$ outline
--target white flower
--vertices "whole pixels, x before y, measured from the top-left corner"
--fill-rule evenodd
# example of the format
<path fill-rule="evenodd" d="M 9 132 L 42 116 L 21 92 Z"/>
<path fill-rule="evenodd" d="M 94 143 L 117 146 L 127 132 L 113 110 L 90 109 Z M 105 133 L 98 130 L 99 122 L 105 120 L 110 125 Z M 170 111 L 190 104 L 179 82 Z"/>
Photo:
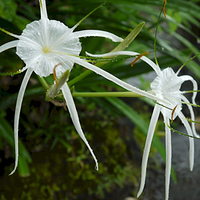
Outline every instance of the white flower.
<path fill-rule="evenodd" d="M 151 84 L 152 94 L 153 94 L 164 101 L 157 100 L 157 103 L 154 108 L 149 127 L 145 145 L 142 162 L 142 167 L 140 188 L 137 197 L 139 197 L 144 189 L 146 174 L 147 163 L 149 155 L 152 140 L 155 129 L 160 113 L 162 113 L 164 120 L 165 125 L 166 151 L 166 169 L 165 173 L 166 177 L 165 186 L 165 200 L 167 200 L 169 196 L 169 191 L 171 168 L 171 159 L 172 155 L 171 142 L 171 129 L 167 126 L 170 126 L 170 121 L 175 119 L 178 116 L 185 127 L 189 136 L 199 137 L 199 136 L 196 132 L 194 123 L 192 123 L 192 129 L 182 112 L 182 103 L 186 104 L 190 112 L 192 122 L 195 121 L 195 118 L 192 106 L 188 100 L 184 95 L 185 92 L 180 90 L 182 85 L 186 81 L 191 81 L 193 85 L 193 91 L 192 104 L 195 105 L 195 101 L 197 88 L 197 84 L 195 80 L 190 76 L 186 75 L 182 76 L 178 76 L 179 70 L 176 74 L 172 68 L 167 68 L 162 71 L 157 65 L 147 58 L 143 56 L 140 59 L 146 62 L 153 68 L 157 75 L 157 76 Z M 190 144 L 189 153 L 190 169 L 192 172 L 194 163 L 194 137 L 189 137 L 189 146 Z M 108 53 L 101 55 L 96 55 L 88 54 L 91 56 L 101 57 L 121 55 L 135 55 L 138 53 L 132 52 L 125 51 L 121 52 Z M 144 95 L 143 94 L 138 92 L 138 94 Z"/>
<path fill-rule="evenodd" d="M 169 199 L 169 191 L 171 168 L 171 159 L 172 155 L 171 140 L 171 130 L 169 127 L 170 121 L 175 119 L 178 116 L 185 127 L 187 132 L 189 136 L 199 137 L 196 132 L 194 123 L 192 123 L 192 129 L 182 112 L 182 103 L 186 103 L 190 112 L 192 121 L 196 120 L 195 119 L 193 109 L 189 101 L 184 95 L 185 92 L 180 90 L 182 84 L 186 81 L 192 81 L 194 91 L 197 90 L 197 84 L 195 80 L 190 76 L 186 75 L 182 76 L 178 76 L 178 71 L 176 74 L 170 67 L 158 72 L 157 76 L 151 84 L 152 91 L 155 95 L 169 103 L 170 104 L 166 104 L 158 101 L 159 104 L 156 104 L 152 115 L 146 140 L 145 146 L 143 154 L 142 165 L 141 179 L 140 188 L 137 196 L 139 197 L 144 189 L 146 173 L 147 163 L 151 144 L 157 121 L 161 111 L 163 116 L 165 125 L 165 138 L 166 158 L 165 181 L 165 200 Z M 193 171 L 194 159 L 194 138 L 189 137 L 189 152 L 190 170 Z M 196 92 L 193 92 L 192 103 L 195 105 Z"/>
<path fill-rule="evenodd" d="M 69 28 L 61 22 L 53 20 L 49 20 L 47 16 L 46 4 L 45 0 L 39 0 L 40 5 L 41 19 L 38 21 L 34 21 L 26 26 L 21 35 L 16 35 L 8 32 L 2 29 L 1 30 L 10 35 L 18 39 L 7 43 L 1 46 L 0 47 L 0 53 L 15 46 L 17 50 L 16 53 L 26 64 L 22 71 L 27 70 L 24 77 L 18 94 L 15 111 L 14 124 L 15 153 L 16 158 L 14 168 L 11 174 L 15 172 L 18 162 L 18 135 L 19 119 L 22 102 L 26 87 L 33 71 L 34 72 L 41 77 L 46 77 L 53 73 L 54 66 L 59 65 L 56 69 L 56 73 L 59 78 L 65 71 L 70 71 L 75 63 L 81 65 L 114 82 L 124 88 L 131 91 L 139 93 L 150 98 L 162 101 L 162 99 L 158 98 L 154 95 L 141 90 L 126 83 L 105 71 L 78 57 L 81 51 L 81 44 L 78 38 L 92 36 L 104 37 L 110 39 L 115 42 L 121 42 L 123 39 L 109 32 L 97 30 L 87 30 L 74 32 L 74 31 L 78 24 L 71 28 Z M 69 88 L 66 81 L 61 88 L 63 94 L 73 123 L 78 133 L 89 149 L 96 163 L 96 167 L 98 170 L 98 163 L 96 158 L 85 137 L 81 127 L 75 105 Z"/>

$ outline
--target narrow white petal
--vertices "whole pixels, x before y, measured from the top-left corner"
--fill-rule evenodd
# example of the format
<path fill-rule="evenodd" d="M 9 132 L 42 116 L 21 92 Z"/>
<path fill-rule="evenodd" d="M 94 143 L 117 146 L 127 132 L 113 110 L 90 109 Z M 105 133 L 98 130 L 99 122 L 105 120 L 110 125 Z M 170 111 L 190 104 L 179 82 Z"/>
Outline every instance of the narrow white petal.
<path fill-rule="evenodd" d="M 97 54 L 91 54 L 87 52 L 85 53 L 88 55 L 92 57 L 112 57 L 121 55 L 134 56 L 139 56 L 140 54 L 136 52 L 128 51 L 119 51 L 115 52 L 112 52 L 104 54 L 100 54 L 96 55 Z M 145 56 L 141 56 L 143 57 L 139 58 L 151 66 L 157 74 L 158 75 L 162 74 L 161 73 L 161 71 L 158 65 L 155 64 L 155 63 Z"/>
<path fill-rule="evenodd" d="M 141 179 L 140 188 L 137 195 L 137 199 L 140 196 L 144 188 L 146 176 L 146 172 L 148 159 L 151 145 L 155 128 L 160 112 L 160 106 L 156 104 L 154 109 L 152 115 L 149 127 L 147 136 L 144 150 L 143 155 L 142 161 L 141 174 Z"/>
<path fill-rule="evenodd" d="M 47 15 L 46 2 L 45 0 L 39 0 L 40 6 L 41 19 L 46 19 L 49 17 Z"/>
<path fill-rule="evenodd" d="M 79 38 L 84 37 L 92 37 L 90 36 L 99 37 L 104 37 L 110 39 L 115 42 L 122 42 L 123 40 L 123 39 L 113 34 L 106 31 L 96 30 L 81 30 L 83 31 L 78 31 L 74 32 L 75 36 Z"/>
<path fill-rule="evenodd" d="M 193 170 L 194 162 L 194 138 L 190 137 L 189 138 L 189 156 L 190 168 L 191 172 Z M 185 118 L 185 117 L 181 111 L 178 115 L 185 127 L 189 136 L 193 136 L 191 128 L 188 122 Z"/>
<path fill-rule="evenodd" d="M 184 81 L 191 81 L 193 85 L 193 90 L 197 90 L 198 88 L 197 82 L 190 76 L 188 75 L 183 75 L 185 76 L 180 76 L 180 78 Z M 193 92 L 192 103 L 195 104 L 196 104 L 195 101 L 195 97 L 196 99 L 197 92 Z"/>
<path fill-rule="evenodd" d="M 195 121 L 195 117 L 194 112 L 192 107 L 189 103 L 190 103 L 186 97 L 182 95 L 182 100 L 187 103 L 189 104 L 185 104 L 187 105 L 190 112 L 191 118 L 192 121 Z M 191 122 L 192 126 L 192 130 L 195 137 L 200 138 L 200 136 L 197 134 L 195 126 L 195 123 L 193 122 Z"/>
<path fill-rule="evenodd" d="M 170 119 L 164 116 L 165 128 L 165 136 L 166 140 L 165 142 L 166 146 L 165 144 L 166 152 L 166 161 L 165 178 L 165 200 L 168 200 L 169 196 L 170 177 L 171 173 L 171 163 L 172 155 L 171 138 L 171 131 L 167 125 L 167 124 L 169 125 L 170 124 L 169 120 Z"/>
<path fill-rule="evenodd" d="M 17 46 L 19 40 L 16 40 L 9 42 L 0 46 L 0 53 L 11 48 L 13 48 Z"/>
<path fill-rule="evenodd" d="M 17 99 L 15 110 L 14 123 L 14 132 L 15 148 L 15 165 L 13 171 L 9 174 L 11 175 L 16 171 L 18 164 L 18 135 L 19 121 L 20 113 L 23 99 L 25 91 L 27 85 L 31 75 L 33 71 L 33 70 L 29 68 L 26 72 L 24 77 L 18 94 Z"/>
<path fill-rule="evenodd" d="M 72 61 L 85 67 L 86 68 L 91 70 L 98 74 L 99 74 L 107 79 L 128 90 L 136 93 L 154 100 L 156 100 L 162 103 L 168 104 L 168 102 L 152 94 L 140 89 L 133 86 L 121 80 L 109 73 L 100 68 L 93 65 L 89 63 L 84 60 L 77 57 L 68 56 L 68 59 Z"/>
<path fill-rule="evenodd" d="M 78 115 L 73 99 L 69 88 L 66 82 L 62 87 L 61 89 L 65 99 L 66 103 L 67 106 L 72 120 L 75 127 L 78 133 L 81 138 L 85 143 L 93 157 L 95 161 L 96 165 L 96 169 L 98 170 L 98 162 L 93 152 L 93 151 L 90 146 L 86 139 L 81 127 Z"/>
<path fill-rule="evenodd" d="M 71 70 L 74 64 L 73 62 L 69 62 L 65 55 L 65 54 L 77 56 L 81 53 L 81 44 L 78 38 L 74 36 L 74 34 L 69 28 L 59 21 L 45 19 L 43 20 L 35 21 L 27 25 L 23 32 L 17 45 L 17 49 L 16 54 L 25 62 L 27 66 L 34 68 L 34 72 L 41 77 L 46 77 L 53 73 L 53 67 L 59 63 L 63 63 L 56 70 L 58 76 L 63 73 L 67 70 Z"/>

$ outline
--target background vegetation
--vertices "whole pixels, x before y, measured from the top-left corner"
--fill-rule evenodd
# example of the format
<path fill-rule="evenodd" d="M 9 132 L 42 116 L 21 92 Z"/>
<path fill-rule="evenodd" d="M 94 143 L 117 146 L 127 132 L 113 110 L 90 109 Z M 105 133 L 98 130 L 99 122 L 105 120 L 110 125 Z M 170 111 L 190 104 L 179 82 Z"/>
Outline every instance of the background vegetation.
<path fill-rule="evenodd" d="M 147 131 L 152 109 L 152 103 L 143 98 L 94 98 L 74 97 L 84 132 L 99 161 L 99 171 L 95 170 L 93 161 L 86 147 L 75 131 L 67 112 L 63 107 L 63 102 L 45 102 L 45 92 L 35 73 L 32 77 L 28 86 L 24 100 L 20 120 L 20 156 L 18 172 L 11 176 L 8 176 L 12 169 L 14 161 L 13 123 L 16 98 L 24 73 L 13 76 L 3 76 L 3 73 L 14 72 L 21 68 L 25 65 L 15 54 L 15 48 L 0 54 L 0 70 L 1 74 L 0 79 L 0 164 L 1 168 L 0 189 L 0 199 L 31 199 L 85 199 L 90 200 L 99 199 L 122 199 L 128 196 L 135 196 L 137 191 L 140 178 L 140 169 L 141 155 Z M 144 21 L 145 25 L 140 33 L 127 49 L 141 53 L 149 51 L 149 57 L 154 59 L 154 43 L 155 31 L 160 12 L 163 6 L 163 0 L 107 0 L 105 4 L 78 26 L 77 30 L 93 29 L 106 30 L 124 38 L 140 23 Z M 175 70 L 193 56 L 199 53 L 200 1 L 196 0 L 190 1 L 177 0 L 167 2 L 166 7 L 167 19 L 162 13 L 159 22 L 157 40 L 157 56 L 160 67 L 165 68 L 170 66 Z M 0 27 L 19 35 L 27 24 L 40 18 L 38 0 L 0 0 Z M 47 0 L 47 7 L 49 18 L 61 21 L 69 27 L 74 25 L 96 7 L 105 2 L 101 0 Z M 125 80 L 139 76 L 142 89 L 149 89 L 149 82 L 144 79 L 142 75 L 152 70 L 149 66 L 139 61 L 132 68 L 130 65 L 134 58 L 129 59 L 120 59 L 107 63 L 103 68 L 118 77 Z M 98 75 L 92 73 L 85 78 L 73 85 L 74 91 L 85 92 L 112 91 L 121 91 L 121 89 Z M 93 53 L 102 53 L 109 52 L 117 45 L 103 38 L 85 38 L 81 40 L 83 49 L 82 56 L 87 51 Z M 199 56 L 196 59 L 188 63 L 182 72 L 191 73 L 197 81 L 200 77 Z M 158 137 L 155 137 L 152 155 L 158 152 L 164 157 L 164 148 Z M 70 75 L 70 81 L 86 70 L 76 64 Z M 0 45 L 14 39 L 4 33 L 0 33 Z M 163 128 L 162 124 L 158 123 L 157 136 Z M 159 167 L 152 160 L 151 168 Z"/>

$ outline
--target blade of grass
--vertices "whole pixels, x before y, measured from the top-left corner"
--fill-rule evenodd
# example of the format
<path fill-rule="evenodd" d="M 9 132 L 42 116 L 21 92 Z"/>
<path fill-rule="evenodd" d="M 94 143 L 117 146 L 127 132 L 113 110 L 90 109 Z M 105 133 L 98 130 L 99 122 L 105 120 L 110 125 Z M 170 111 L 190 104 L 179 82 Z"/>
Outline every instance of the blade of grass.
<path fill-rule="evenodd" d="M 19 175 L 23 177 L 31 175 L 30 174 L 29 167 L 28 168 L 28 163 L 31 163 L 32 161 L 30 156 L 24 145 L 19 140 L 19 167 L 18 169 Z M 8 142 L 10 146 L 14 149 L 14 145 L 13 134 L 14 136 L 13 130 L 9 123 L 1 116 L 0 117 L 0 133 L 1 137 L 2 137 Z"/>

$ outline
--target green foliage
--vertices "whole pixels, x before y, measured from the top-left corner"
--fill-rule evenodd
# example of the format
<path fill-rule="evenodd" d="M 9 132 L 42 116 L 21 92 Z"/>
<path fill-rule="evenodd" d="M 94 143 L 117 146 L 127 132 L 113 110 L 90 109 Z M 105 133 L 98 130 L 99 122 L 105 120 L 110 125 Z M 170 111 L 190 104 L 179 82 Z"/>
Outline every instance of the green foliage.
<path fill-rule="evenodd" d="M 30 156 L 27 150 L 24 145 L 23 145 L 20 140 L 19 145 L 19 155 L 20 153 L 19 162 L 19 174 L 21 177 L 25 177 L 30 175 L 28 164 L 29 163 L 32 161 Z M 14 135 L 13 130 L 11 126 L 4 117 L 5 113 L 3 112 L 2 111 L 0 118 L 0 130 L 2 138 L 11 145 L 14 150 L 14 146 L 13 135 Z"/>
<path fill-rule="evenodd" d="M 153 51 L 153 42 L 155 26 L 157 22 L 159 13 L 163 5 L 163 0 L 158 0 L 150 1 L 142 0 L 138 1 L 122 0 L 114 1 L 110 0 L 96 11 L 78 26 L 76 30 L 88 29 L 101 29 L 109 31 L 121 36 L 122 37 L 126 37 L 130 31 L 133 28 L 142 21 L 146 21 L 146 24 L 142 31 L 135 41 L 127 48 L 141 53 L 148 50 Z M 169 66 L 169 61 L 171 67 L 182 64 L 189 59 L 190 55 L 197 54 L 200 50 L 195 50 L 195 46 L 189 40 L 187 45 L 182 36 L 186 30 L 194 39 L 199 40 L 198 32 L 194 33 L 191 29 L 191 25 L 194 26 L 199 27 L 199 14 L 200 10 L 199 6 L 190 1 L 185 1 L 180 0 L 173 2 L 167 1 L 166 8 L 167 17 L 166 20 L 162 14 L 159 26 L 159 32 L 162 33 L 162 37 L 158 36 L 157 41 L 157 50 L 160 56 L 159 63 L 162 68 Z M 76 0 L 74 1 L 68 1 L 67 5 L 61 1 L 47 1 L 49 18 L 59 20 L 65 23 L 70 27 L 72 27 L 92 10 L 100 4 L 105 2 L 101 0 L 95 1 Z M 21 31 L 31 20 L 39 19 L 38 2 L 33 3 L 29 5 L 28 3 L 24 4 L 22 0 L 17 0 L 17 13 L 12 20 L 6 19 L 12 22 L 14 27 L 18 27 Z M 94 53 L 107 52 L 113 48 L 113 44 L 109 43 L 101 38 L 86 38 L 80 41 L 83 43 L 83 54 L 85 50 Z M 141 62 L 137 62 L 134 69 L 123 63 L 123 67 L 117 63 L 115 65 L 121 71 L 116 71 L 116 75 L 125 73 L 128 69 L 129 73 L 125 76 L 133 77 L 131 76 L 139 74 L 152 70 L 149 68 L 144 68 L 141 72 L 135 73 L 135 68 L 140 69 Z M 183 33 L 176 35 L 171 36 L 182 45 L 182 44 L 186 46 L 180 52 L 178 47 L 174 47 L 172 39 L 165 38 L 169 33 L 173 34 L 179 28 Z M 198 66 L 195 62 L 191 62 L 186 66 L 198 76 L 199 72 Z M 5 22 L 0 24 L 4 28 L 16 33 L 20 34 L 20 30 L 13 30 L 11 23 L 8 28 Z M 8 9 L 14 10 L 15 1 L 8 0 L 13 3 Z M 0 59 L 4 62 L 8 61 L 5 59 Z M 110 70 L 116 67 L 108 67 Z M 27 19 L 22 24 L 23 19 Z M 18 66 L 19 70 L 23 66 Z M 3 0 L 1 4 L 5 4 Z M 5 19 L 4 15 L 0 15 Z M 81 73 L 79 69 L 77 73 Z M 3 44 L 6 41 L 2 40 Z M 168 27 L 165 26 L 167 22 Z M 38 6 L 36 8 L 32 6 Z M 14 69 L 13 71 L 18 71 Z"/>
<path fill-rule="evenodd" d="M 17 4 L 12 0 L 3 1 L 1 0 L 0 3 L 0 14 L 1 18 L 3 18 L 9 21 L 13 21 L 13 20 L 16 16 L 16 14 Z"/>
<path fill-rule="evenodd" d="M 32 152 L 32 157 L 33 163 L 30 167 L 30 176 L 23 180 L 15 175 L 9 177 L 9 180 L 13 185 L 20 184 L 20 191 L 15 191 L 11 194 L 7 185 L 3 185 L 4 193 L 1 195 L 8 199 L 22 199 L 34 199 L 39 196 L 41 200 L 46 199 L 48 200 L 56 198 L 61 199 L 86 199 L 90 200 L 97 199 L 105 199 L 105 195 L 111 195 L 113 191 L 117 191 L 125 185 L 132 185 L 133 189 L 137 181 L 139 174 L 138 166 L 134 162 L 135 153 L 131 143 L 132 135 L 127 131 L 120 132 L 116 127 L 115 118 L 101 109 L 96 107 L 90 111 L 81 112 L 81 120 L 88 140 L 99 158 L 99 171 L 95 170 L 93 161 L 87 148 L 76 133 L 68 120 L 68 116 L 63 108 L 59 109 L 55 107 L 46 115 L 40 116 L 38 109 L 32 110 L 30 114 L 33 118 L 39 120 L 31 123 L 27 122 L 22 123 L 28 131 L 26 138 L 26 144 Z M 129 191 L 125 193 L 118 193 L 123 199 Z M 55 140 L 60 141 L 56 143 L 52 150 L 52 146 Z M 40 129 L 36 129 L 36 125 L 40 125 Z M 58 113 L 61 118 L 55 118 Z M 49 131 L 44 131 L 47 126 Z"/>
<path fill-rule="evenodd" d="M 36 199 L 34 195 L 40 193 L 40 199 L 53 199 L 56 195 L 57 199 L 104 199 L 105 195 L 116 191 L 127 184 L 137 185 L 137 179 L 139 171 L 133 159 L 134 152 L 131 148 L 130 142 L 135 135 L 122 134 L 114 128 L 116 119 L 122 116 L 129 118 L 138 128 L 137 134 L 146 134 L 148 126 L 145 115 L 140 115 L 120 99 L 116 98 L 74 98 L 80 111 L 81 121 L 88 139 L 98 157 L 100 170 L 96 172 L 93 168 L 93 162 L 87 149 L 71 125 L 68 113 L 61 107 L 65 104 L 57 100 L 48 103 L 44 101 L 45 91 L 34 74 L 26 92 L 20 120 L 22 133 L 20 135 L 20 145 L 19 174 L 23 176 L 30 175 L 27 179 L 20 179 L 15 175 L 9 178 L 14 185 L 21 183 L 23 189 L 16 193 L 12 199 Z M 163 0 L 107 0 L 105 4 L 86 19 L 78 26 L 76 30 L 93 29 L 107 30 L 124 38 L 144 20 L 145 24 L 134 41 L 125 49 L 141 53 L 149 51 L 149 57 L 153 59 L 153 55 L 155 27 L 158 22 L 158 17 L 163 5 Z M 187 1 L 177 0 L 171 2 L 167 0 L 166 9 L 167 18 L 162 14 L 158 25 L 157 48 L 158 61 L 161 68 L 180 66 L 195 54 L 199 53 L 198 45 L 200 12 L 199 1 Z M 40 18 L 38 1 L 11 0 L 0 0 L 0 27 L 19 35 L 27 24 Z M 7 116 L 1 115 L 0 125 L 1 149 L 6 141 L 13 149 L 12 128 L 13 111 L 19 87 L 24 73 L 13 76 L 0 77 L 0 98 L 0 111 Z M 72 27 L 96 7 L 106 1 L 100 0 L 71 0 L 65 1 L 59 0 L 47 1 L 47 6 L 49 18 L 64 22 L 67 26 Z M 76 65 L 70 75 L 69 85 L 76 91 L 87 92 L 102 91 L 102 87 L 105 91 L 121 91 L 120 88 L 96 74 L 84 71 L 82 67 Z M 100 63 L 105 70 L 122 79 L 126 79 L 143 74 L 152 70 L 149 66 L 139 60 L 132 68 L 130 64 L 136 58 L 122 58 L 105 63 Z M 85 38 L 81 40 L 83 48 L 81 55 L 85 56 L 85 51 L 92 53 L 104 53 L 113 50 L 117 45 L 104 38 Z M 15 54 L 15 49 L 0 54 L 0 73 L 14 73 L 25 65 Z M 200 57 L 187 63 L 186 67 L 199 79 L 200 75 L 200 69 L 198 64 Z M 164 157 L 164 148 L 158 137 L 154 137 L 154 148 Z M 0 43 L 3 44 L 12 39 L 4 33 L 0 33 Z M 87 78 L 77 80 L 78 75 L 86 73 Z M 53 84 L 53 77 L 49 77 L 45 80 L 49 84 Z M 32 153 L 33 162 L 27 167 L 31 160 L 28 150 Z M 10 193 L 10 186 L 5 185 L 4 190 Z M 8 199 L 2 194 L 1 199 Z M 83 194 L 90 194 L 89 198 Z M 11 168 L 6 170 L 7 174 Z"/>
<path fill-rule="evenodd" d="M 180 14 L 178 13 L 180 12 L 175 12 L 174 14 L 174 11 L 170 9 L 169 10 L 168 8 L 167 13 L 171 18 L 177 22 L 178 23 L 169 22 L 168 25 L 169 23 L 169 28 L 171 32 L 172 33 L 176 31 L 178 27 L 177 23 L 181 24 L 180 23 L 182 22 L 182 18 Z"/>

